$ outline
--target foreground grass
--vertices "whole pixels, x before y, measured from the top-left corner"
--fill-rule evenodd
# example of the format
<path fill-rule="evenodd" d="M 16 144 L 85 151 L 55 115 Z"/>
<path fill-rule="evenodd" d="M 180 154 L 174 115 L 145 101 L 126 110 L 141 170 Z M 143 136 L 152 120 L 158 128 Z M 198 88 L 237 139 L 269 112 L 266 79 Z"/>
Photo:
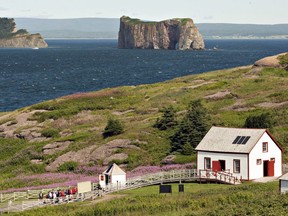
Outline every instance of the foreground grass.
<path fill-rule="evenodd" d="M 158 194 L 159 186 L 154 186 L 123 192 L 126 196 L 120 199 L 115 199 L 107 202 L 93 203 L 94 201 L 42 208 L 14 214 L 12 215 L 47 215 L 47 213 L 57 215 L 101 215 L 105 216 L 114 215 L 135 215 L 133 216 L 147 215 L 212 215 L 287 215 L 288 201 L 288 195 L 280 195 L 277 182 L 262 184 L 247 183 L 237 186 L 233 186 L 214 184 L 203 184 L 189 183 L 185 184 L 185 193 L 178 193 L 176 184 L 173 185 L 173 193 L 168 195 Z"/>

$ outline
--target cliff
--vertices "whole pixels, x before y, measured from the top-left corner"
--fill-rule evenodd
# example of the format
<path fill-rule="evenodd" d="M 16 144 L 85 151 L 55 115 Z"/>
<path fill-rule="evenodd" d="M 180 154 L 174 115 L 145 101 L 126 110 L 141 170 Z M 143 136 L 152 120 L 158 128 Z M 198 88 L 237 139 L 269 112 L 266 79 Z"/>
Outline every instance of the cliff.
<path fill-rule="evenodd" d="M 43 48 L 48 47 L 48 46 L 43 37 L 39 34 L 29 34 L 28 30 L 23 29 L 17 30 L 16 25 L 14 19 L 2 18 L 0 18 L 0 47 L 5 47 L 26 48 L 30 48 L 28 47 L 35 48 L 33 47 Z"/>
<path fill-rule="evenodd" d="M 205 47 L 203 39 L 192 19 L 188 18 L 184 19 L 172 19 L 159 22 L 145 22 L 138 19 L 132 19 L 126 16 L 122 16 L 120 19 L 120 28 L 118 36 L 118 48 L 135 49 L 133 48 L 152 49 L 174 49 L 185 50 L 189 49 L 196 50 L 204 49 Z"/>

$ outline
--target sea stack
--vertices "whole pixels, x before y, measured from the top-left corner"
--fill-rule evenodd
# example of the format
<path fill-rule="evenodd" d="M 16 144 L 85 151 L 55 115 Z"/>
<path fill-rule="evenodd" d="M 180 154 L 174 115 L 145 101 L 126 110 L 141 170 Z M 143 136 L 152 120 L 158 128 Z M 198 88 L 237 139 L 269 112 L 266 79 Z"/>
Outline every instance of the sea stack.
<path fill-rule="evenodd" d="M 120 19 L 120 28 L 118 38 L 118 48 L 125 49 L 169 49 L 173 50 L 177 49 L 182 50 L 200 50 L 205 48 L 204 42 L 202 37 L 192 19 L 188 18 L 182 19 L 179 18 L 166 20 L 158 22 L 152 22 L 142 21 L 138 19 L 132 19 L 127 16 L 122 16 Z"/>
<path fill-rule="evenodd" d="M 48 47 L 48 46 L 44 39 L 39 33 L 35 34 L 29 34 L 29 33 L 26 29 L 22 29 L 18 30 L 17 31 L 16 24 L 13 18 L 0 18 L 0 47 L 5 47 L 26 48 L 44 48 Z"/>

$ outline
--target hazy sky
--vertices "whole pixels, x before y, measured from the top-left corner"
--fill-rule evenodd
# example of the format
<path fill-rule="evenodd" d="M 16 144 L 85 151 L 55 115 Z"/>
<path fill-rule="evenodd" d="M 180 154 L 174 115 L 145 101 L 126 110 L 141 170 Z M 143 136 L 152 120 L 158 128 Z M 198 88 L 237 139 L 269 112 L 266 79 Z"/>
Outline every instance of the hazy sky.
<path fill-rule="evenodd" d="M 166 19 L 180 17 L 178 18 L 187 17 L 192 18 L 197 23 L 242 23 L 265 24 L 288 23 L 288 0 L 172 0 L 145 0 L 141 1 L 133 0 L 0 0 L 0 17 L 22 17 L 45 18 L 72 18 L 91 17 L 118 18 L 123 15 L 127 15 L 131 17 L 136 17 L 145 20 L 153 20 L 157 21 Z"/>

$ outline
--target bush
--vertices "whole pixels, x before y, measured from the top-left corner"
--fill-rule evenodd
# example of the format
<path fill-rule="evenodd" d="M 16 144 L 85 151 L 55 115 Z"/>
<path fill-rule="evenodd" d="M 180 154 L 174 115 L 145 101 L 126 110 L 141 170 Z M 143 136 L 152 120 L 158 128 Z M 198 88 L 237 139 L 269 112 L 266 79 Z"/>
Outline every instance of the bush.
<path fill-rule="evenodd" d="M 243 127 L 246 128 L 272 128 L 274 123 L 273 122 L 270 114 L 268 113 L 263 113 L 263 114 L 252 116 L 248 116 L 246 119 L 245 123 Z"/>
<path fill-rule="evenodd" d="M 59 130 L 58 130 L 54 128 L 48 128 L 43 130 L 42 129 L 41 135 L 48 138 L 53 138 L 61 136 L 59 134 Z"/>
<path fill-rule="evenodd" d="M 104 130 L 103 135 L 104 138 L 116 135 L 123 133 L 124 129 L 122 124 L 119 120 L 115 119 L 109 119 L 107 125 Z"/>
<path fill-rule="evenodd" d="M 279 62 L 284 69 L 285 67 L 286 72 L 288 69 L 288 52 L 287 54 L 280 56 L 279 57 Z"/>
<path fill-rule="evenodd" d="M 78 163 L 74 161 L 68 161 L 70 162 L 66 162 L 62 164 L 58 167 L 58 171 L 61 172 L 69 171 L 70 172 L 76 171 L 77 167 L 78 167 Z"/>

